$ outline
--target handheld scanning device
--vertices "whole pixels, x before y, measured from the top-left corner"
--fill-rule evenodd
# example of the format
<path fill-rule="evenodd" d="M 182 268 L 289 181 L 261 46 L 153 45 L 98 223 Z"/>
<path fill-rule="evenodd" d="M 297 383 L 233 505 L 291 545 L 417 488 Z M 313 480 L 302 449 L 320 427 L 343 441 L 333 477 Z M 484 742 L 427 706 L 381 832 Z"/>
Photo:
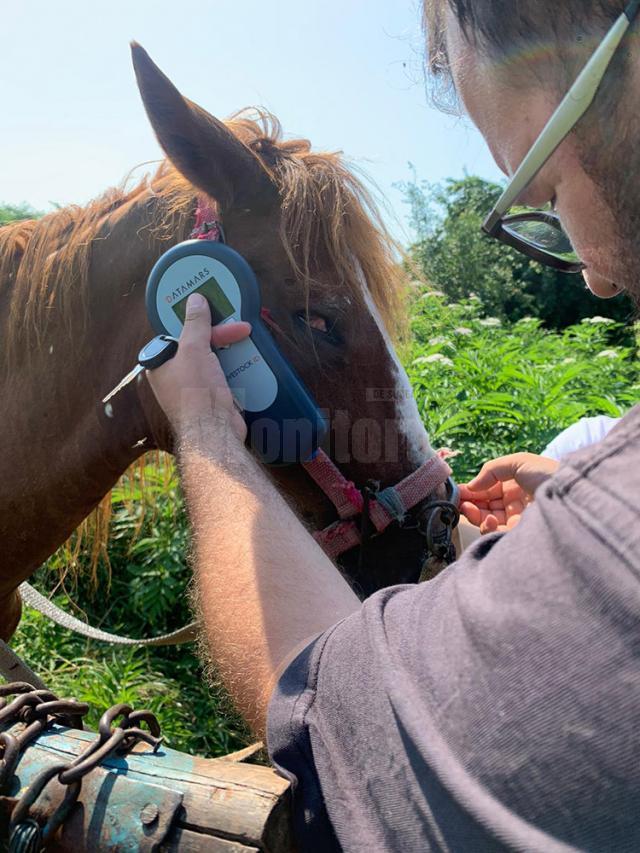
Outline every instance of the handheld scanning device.
<path fill-rule="evenodd" d="M 185 320 L 186 302 L 189 295 L 198 292 L 208 300 L 213 325 L 243 320 L 251 323 L 252 331 L 249 338 L 216 351 L 232 393 L 247 423 L 250 444 L 260 459 L 267 464 L 278 465 L 309 461 L 327 433 L 327 423 L 311 394 L 280 351 L 261 318 L 261 300 L 259 284 L 251 267 L 240 254 L 224 243 L 206 240 L 188 240 L 170 249 L 157 261 L 150 274 L 146 290 L 146 310 L 153 329 L 160 336 L 179 339 Z M 176 348 L 166 356 L 172 357 Z"/>

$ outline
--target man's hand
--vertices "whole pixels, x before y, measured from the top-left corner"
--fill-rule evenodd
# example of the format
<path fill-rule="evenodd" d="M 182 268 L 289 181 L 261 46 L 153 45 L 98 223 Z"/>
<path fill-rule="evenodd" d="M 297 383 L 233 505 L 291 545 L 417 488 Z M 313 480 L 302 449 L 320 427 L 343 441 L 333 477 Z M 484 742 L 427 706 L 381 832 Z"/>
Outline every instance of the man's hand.
<path fill-rule="evenodd" d="M 243 418 L 237 409 L 218 359 L 211 349 L 211 344 L 219 348 L 241 341 L 251 333 L 251 326 L 245 322 L 233 323 L 211 328 L 211 315 L 208 303 L 204 297 L 197 293 L 189 296 L 187 301 L 185 322 L 176 356 L 157 369 L 146 373 L 158 401 L 178 435 L 203 421 L 217 420 L 224 426 L 229 426 L 234 436 L 244 442 L 246 435 L 246 426 Z"/>
<path fill-rule="evenodd" d="M 518 524 L 525 509 L 532 500 L 537 489 L 558 470 L 559 463 L 554 460 L 528 453 L 519 453 L 494 460 L 484 465 L 480 472 L 469 484 L 461 486 L 462 512 L 471 523 L 480 528 L 483 534 L 499 531 L 504 532 L 512 529 Z"/>

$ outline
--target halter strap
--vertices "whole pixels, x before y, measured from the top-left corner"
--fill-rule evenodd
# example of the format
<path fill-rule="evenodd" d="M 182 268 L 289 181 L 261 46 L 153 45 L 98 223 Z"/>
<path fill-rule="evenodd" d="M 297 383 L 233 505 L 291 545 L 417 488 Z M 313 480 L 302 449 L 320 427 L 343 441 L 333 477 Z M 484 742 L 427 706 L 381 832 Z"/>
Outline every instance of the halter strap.
<path fill-rule="evenodd" d="M 321 449 L 316 452 L 311 460 L 302 464 L 302 466 L 333 504 L 342 520 L 349 519 L 361 513 L 364 505 L 364 498 L 353 482 L 347 480 L 327 454 Z"/>
<path fill-rule="evenodd" d="M 332 559 L 362 543 L 359 527 L 353 518 L 364 511 L 364 496 L 354 483 L 347 480 L 324 451 L 318 450 L 313 459 L 302 466 L 334 505 L 341 520 L 314 534 L 315 539 Z M 379 535 L 395 521 L 402 523 L 408 512 L 431 495 L 451 478 L 452 472 L 445 460 L 436 455 L 395 486 L 389 487 L 371 497 L 368 503 L 368 515 Z"/>
<path fill-rule="evenodd" d="M 210 240 L 217 242 L 225 242 L 224 233 L 217 211 L 214 205 L 205 198 L 200 196 L 198 200 L 195 216 L 195 221 L 194 226 L 190 234 L 190 239 Z"/>

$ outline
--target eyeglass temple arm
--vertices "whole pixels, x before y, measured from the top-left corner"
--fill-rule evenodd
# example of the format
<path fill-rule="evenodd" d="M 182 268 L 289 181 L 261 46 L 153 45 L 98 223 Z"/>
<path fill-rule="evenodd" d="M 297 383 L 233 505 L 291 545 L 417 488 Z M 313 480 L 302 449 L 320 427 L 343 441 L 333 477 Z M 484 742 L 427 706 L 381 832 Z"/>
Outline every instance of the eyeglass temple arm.
<path fill-rule="evenodd" d="M 542 167 L 556 150 L 593 103 L 599 87 L 616 51 L 640 7 L 640 0 L 632 0 L 606 36 L 550 119 L 536 142 L 516 172 L 507 188 L 500 198 L 484 225 L 484 230 L 491 233 L 502 217 L 513 205 L 522 191 L 536 176 Z"/>

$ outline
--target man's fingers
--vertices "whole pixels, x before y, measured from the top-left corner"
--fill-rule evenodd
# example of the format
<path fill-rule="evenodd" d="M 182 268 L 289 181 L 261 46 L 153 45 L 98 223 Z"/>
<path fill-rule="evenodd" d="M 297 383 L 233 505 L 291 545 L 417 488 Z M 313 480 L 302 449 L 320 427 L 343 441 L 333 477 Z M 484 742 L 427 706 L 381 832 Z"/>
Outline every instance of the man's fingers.
<path fill-rule="evenodd" d="M 475 492 L 480 491 L 487 491 L 499 484 L 509 480 L 513 480 L 522 462 L 522 454 L 515 454 L 491 461 L 485 464 L 478 475 L 467 485 L 469 489 Z"/>
<path fill-rule="evenodd" d="M 225 347 L 243 340 L 251 334 L 251 325 L 243 321 L 241 322 L 229 323 L 213 327 L 211 330 L 210 342 L 217 348 Z"/>
<path fill-rule="evenodd" d="M 493 515 L 488 515 L 481 524 L 480 529 L 482 534 L 484 535 L 495 532 L 499 529 L 499 522 L 497 518 Z"/>
<path fill-rule="evenodd" d="M 208 302 L 201 294 L 196 293 L 190 295 L 187 300 L 184 326 L 180 341 L 180 349 L 186 349 L 196 348 L 210 351 L 211 314 Z"/>
<path fill-rule="evenodd" d="M 492 488 L 486 489 L 471 489 L 469 484 L 461 484 L 459 487 L 462 500 L 468 500 L 477 504 L 484 503 L 488 505 L 491 501 L 499 499 L 502 494 L 502 487 L 501 483 L 496 483 Z"/>
<path fill-rule="evenodd" d="M 181 347 L 184 351 L 185 345 L 189 348 L 195 347 L 210 350 L 211 343 L 218 348 L 225 347 L 243 340 L 251 334 L 251 325 L 245 322 L 230 323 L 212 328 L 210 307 L 205 297 L 197 293 L 188 297 L 187 301 L 184 328 L 180 340 Z"/>
<path fill-rule="evenodd" d="M 482 512 L 480 508 L 473 503 L 467 501 L 461 502 L 460 510 L 470 523 L 477 527 L 480 527 L 482 520 Z"/>

